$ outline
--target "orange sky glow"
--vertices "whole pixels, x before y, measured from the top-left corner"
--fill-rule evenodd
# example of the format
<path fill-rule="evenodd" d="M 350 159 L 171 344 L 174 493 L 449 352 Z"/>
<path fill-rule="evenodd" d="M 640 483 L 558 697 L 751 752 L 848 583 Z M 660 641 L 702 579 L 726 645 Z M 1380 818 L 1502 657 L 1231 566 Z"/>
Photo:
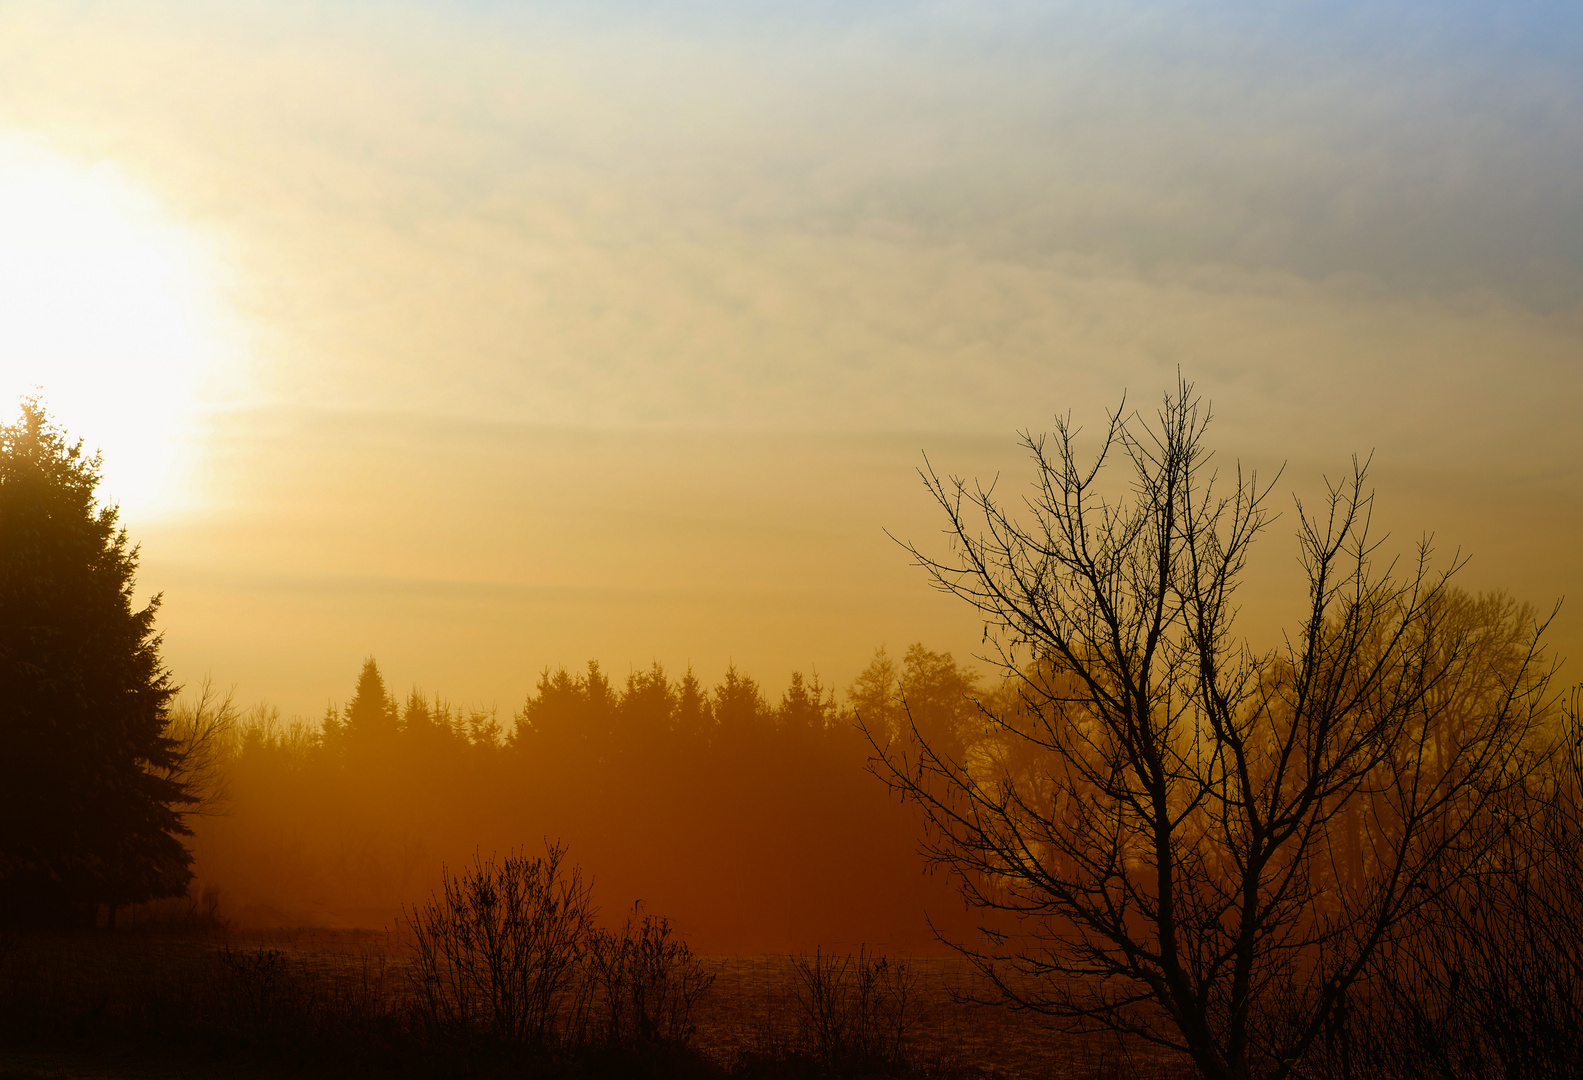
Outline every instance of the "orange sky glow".
<path fill-rule="evenodd" d="M 1027 473 L 1015 436 L 1068 412 L 1094 426 L 1122 399 L 1149 408 L 1182 371 L 1215 406 L 1220 460 L 1286 471 L 1277 509 L 1372 453 L 1382 522 L 1400 551 L 1428 532 L 1445 558 L 1463 552 L 1467 588 L 1503 588 L 1543 609 L 1568 596 L 1550 639 L 1561 655 L 1583 650 L 1583 446 L 1576 421 L 1583 394 L 1583 80 L 1532 25 L 1486 41 L 1452 15 L 1405 36 L 1362 8 L 1317 25 L 1185 20 L 1013 6 L 887 5 L 787 13 L 683 4 L 652 13 L 616 6 L 17 3 L 0 10 L 0 278 L 15 310 L 0 333 L 0 392 L 41 394 L 68 430 L 105 451 L 107 487 L 144 552 L 140 589 L 164 592 L 165 657 L 184 684 L 207 679 L 308 718 L 349 697 L 363 657 L 377 656 L 391 683 L 514 711 L 544 667 L 598 660 L 619 676 L 657 661 L 713 683 L 733 662 L 777 692 L 794 669 L 844 688 L 878 647 L 921 641 L 968 659 L 983 635 L 971 614 L 931 591 L 890 535 L 929 546 L 943 524 L 914 473 L 926 454 L 943 471 L 1016 483 Z M 1245 611 L 1249 633 L 1268 639 L 1302 603 L 1289 508 L 1261 546 Z"/>

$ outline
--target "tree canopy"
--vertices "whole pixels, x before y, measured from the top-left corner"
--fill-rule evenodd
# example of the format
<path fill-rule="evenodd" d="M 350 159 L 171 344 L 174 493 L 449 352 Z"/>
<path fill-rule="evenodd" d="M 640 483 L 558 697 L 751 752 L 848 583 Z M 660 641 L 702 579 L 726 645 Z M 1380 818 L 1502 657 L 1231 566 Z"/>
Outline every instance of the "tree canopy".
<path fill-rule="evenodd" d="M 1237 467 L 1217 476 L 1205 438 L 1210 413 L 1182 382 L 1153 418 L 1114 412 L 1091 459 L 1077 453 L 1075 428 L 1059 421 L 1053 439 L 1023 436 L 1036 468 L 1035 490 L 1021 505 L 1004 503 L 988 488 L 924 472 L 925 483 L 947 516 L 954 552 L 938 558 L 910 549 L 938 587 L 977 608 L 1009 694 L 979 698 L 978 744 L 964 748 L 961 723 L 940 725 L 925 693 L 908 694 L 904 726 L 878 708 L 865 719 L 880 776 L 924 809 L 926 855 L 956 874 L 966 900 L 987 917 L 979 943 L 958 946 L 1008 1001 L 1076 1032 L 1111 1029 L 1180 1051 L 1211 1078 L 1298 1075 L 1370 999 L 1369 971 L 1407 936 L 1415 915 L 1461 875 L 1485 864 L 1500 832 L 1488 809 L 1523 786 L 1544 749 L 1551 669 L 1539 644 L 1544 621 L 1503 597 L 1469 598 L 1431 567 L 1427 540 L 1415 560 L 1378 566 L 1363 464 L 1316 509 L 1297 504 L 1299 550 L 1310 594 L 1301 622 L 1278 649 L 1259 651 L 1236 635 L 1236 597 L 1249 549 L 1269 521 L 1268 486 Z M 1113 460 L 1128 474 L 1118 485 L 1104 471 Z"/>
<path fill-rule="evenodd" d="M 161 638 L 154 628 L 159 596 L 139 608 L 133 602 L 138 549 L 129 542 L 115 506 L 96 502 L 101 462 L 54 427 L 40 403 L 25 400 L 18 423 L 0 427 L 0 919 L 13 922 L 92 921 L 99 906 L 115 907 L 184 892 L 191 876 L 182 811 L 194 802 L 179 774 L 179 746 L 169 737 L 167 708 L 176 689 L 160 655 Z"/>

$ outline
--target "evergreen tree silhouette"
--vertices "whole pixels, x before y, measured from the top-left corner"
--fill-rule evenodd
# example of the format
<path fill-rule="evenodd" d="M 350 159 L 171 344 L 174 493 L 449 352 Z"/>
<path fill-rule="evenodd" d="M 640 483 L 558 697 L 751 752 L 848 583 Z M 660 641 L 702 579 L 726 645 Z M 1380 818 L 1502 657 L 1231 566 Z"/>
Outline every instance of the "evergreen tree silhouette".
<path fill-rule="evenodd" d="M 374 658 L 368 657 L 364 663 L 353 698 L 345 707 L 341 722 L 341 732 L 349 751 L 355 754 L 391 750 L 399 729 L 399 710 L 388 690 Z"/>
<path fill-rule="evenodd" d="M 132 603 L 138 552 L 118 523 L 118 507 L 96 504 L 101 458 L 85 456 L 80 441 L 70 445 L 36 401 L 24 401 L 18 423 L 0 427 L 0 921 L 19 923 L 91 923 L 100 905 L 109 908 L 112 925 L 116 907 L 183 893 L 191 877 L 191 855 L 177 837 L 187 834 L 182 811 L 196 800 L 175 775 L 178 747 L 167 734 L 167 706 L 177 690 L 162 662 L 154 623 L 159 597 L 137 610 Z"/>

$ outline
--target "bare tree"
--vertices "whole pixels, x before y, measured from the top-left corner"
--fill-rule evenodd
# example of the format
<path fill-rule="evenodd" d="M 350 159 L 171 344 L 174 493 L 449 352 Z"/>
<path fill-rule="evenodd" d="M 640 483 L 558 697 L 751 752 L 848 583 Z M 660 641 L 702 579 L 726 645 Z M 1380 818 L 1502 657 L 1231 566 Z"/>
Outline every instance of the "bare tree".
<path fill-rule="evenodd" d="M 1268 486 L 1238 468 L 1226 479 L 1214 472 L 1204 441 L 1210 413 L 1182 382 L 1151 420 L 1119 410 L 1109 418 L 1097 455 L 1084 461 L 1069 421 L 1058 422 L 1053 439 L 1023 435 L 1037 469 L 1036 491 L 1014 510 L 987 488 L 923 471 L 930 492 L 947 514 L 954 554 L 942 559 L 906 545 L 938 587 L 974 605 L 986 619 L 986 638 L 1012 692 L 981 701 L 987 734 L 955 755 L 920 733 L 893 741 L 874 730 L 874 771 L 927 812 L 926 855 L 957 873 L 965 898 L 986 913 L 983 942 L 958 945 L 1009 1002 L 1075 1031 L 1118 1030 L 1186 1053 L 1205 1077 L 1283 1077 L 1298 1072 L 1319 1037 L 1344 1019 L 1359 979 L 1406 918 L 1427 900 L 1448 860 L 1470 858 L 1478 837 L 1467 825 L 1520 774 L 1515 765 L 1545 703 L 1537 621 L 1497 650 L 1493 628 L 1462 617 L 1446 572 L 1432 569 L 1427 540 L 1408 566 L 1375 566 L 1365 465 L 1357 462 L 1316 514 L 1298 504 L 1298 542 L 1310 589 L 1302 624 L 1279 648 L 1259 653 L 1234 635 L 1235 595 L 1250 547 L 1269 522 Z M 1124 466 L 1128 495 L 1106 495 L 1107 466 Z"/>
<path fill-rule="evenodd" d="M 165 773 L 179 783 L 192 800 L 188 814 L 215 815 L 224 813 L 229 805 L 229 782 L 227 767 L 238 735 L 239 719 L 231 691 L 220 693 L 206 677 L 199 686 L 195 696 L 179 700 L 170 712 L 165 734 L 173 743 L 173 755 Z"/>

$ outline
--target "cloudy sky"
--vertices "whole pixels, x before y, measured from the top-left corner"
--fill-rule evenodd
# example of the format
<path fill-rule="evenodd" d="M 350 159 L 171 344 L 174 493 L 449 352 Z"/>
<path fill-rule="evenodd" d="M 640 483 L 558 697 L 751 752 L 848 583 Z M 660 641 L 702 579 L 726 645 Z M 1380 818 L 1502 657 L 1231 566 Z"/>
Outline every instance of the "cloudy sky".
<path fill-rule="evenodd" d="M 165 592 L 166 655 L 181 681 L 213 680 L 304 714 L 349 696 L 362 657 L 376 655 L 393 682 L 514 709 L 542 666 L 597 658 L 618 675 L 656 659 L 715 680 L 732 661 L 777 689 L 795 667 L 844 686 L 879 643 L 973 650 L 981 627 L 927 586 L 886 532 L 931 545 L 941 523 L 914 475 L 923 455 L 957 474 L 1021 476 L 1015 436 L 1067 413 L 1092 425 L 1122 398 L 1152 404 L 1181 370 L 1215 406 L 1217 447 L 1310 497 L 1356 453 L 1372 454 L 1382 522 L 1403 545 L 1432 532 L 1445 559 L 1462 550 L 1468 588 L 1503 587 L 1544 608 L 1570 592 L 1553 637 L 1562 652 L 1583 649 L 1583 25 L 1583 9 L 1563 3 L 383 3 L 0 3 L 0 394 L 40 391 L 65 426 L 105 452 L 107 486 L 143 547 L 143 588 Z M 1288 515 L 1270 532 L 1249 619 L 1266 630 L 1300 607 Z"/>

